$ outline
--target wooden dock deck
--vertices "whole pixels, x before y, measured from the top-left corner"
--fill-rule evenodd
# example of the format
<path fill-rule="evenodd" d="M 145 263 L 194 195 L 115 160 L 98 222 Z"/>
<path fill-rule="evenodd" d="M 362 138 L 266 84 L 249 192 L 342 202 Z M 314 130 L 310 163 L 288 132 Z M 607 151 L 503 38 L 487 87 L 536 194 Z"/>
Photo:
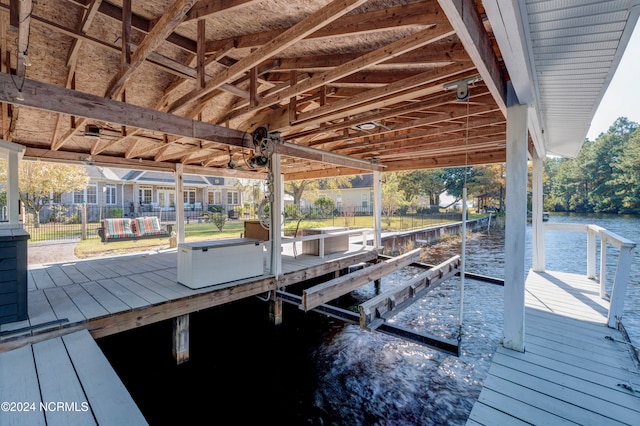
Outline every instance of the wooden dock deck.
<path fill-rule="evenodd" d="M 599 284 L 580 275 L 555 272 L 540 273 L 530 272 L 526 280 L 525 353 L 517 352 L 498 346 L 482 391 L 470 414 L 467 425 L 519 425 L 523 424 L 546 425 L 567 424 L 594 425 L 615 424 L 640 425 L 640 375 L 629 346 L 620 332 L 606 326 L 608 302 L 599 297 Z"/>
<path fill-rule="evenodd" d="M 52 264 L 30 266 L 28 273 L 28 320 L 0 325 L 0 352 L 63 335 L 73 331 L 88 329 L 93 337 L 97 338 L 252 296 L 263 294 L 276 289 L 275 278 L 266 271 L 265 275 L 200 289 L 192 289 L 177 283 L 177 251 L 173 249 L 162 253 L 129 255 Z M 352 264 L 376 259 L 378 252 L 361 244 L 350 244 L 346 252 L 328 254 L 324 258 L 302 254 L 293 257 L 290 243 L 283 253 L 283 272 L 277 286 L 282 287 L 346 268 Z"/>
<path fill-rule="evenodd" d="M 2 406 L 0 413 L 0 425 L 114 425 L 146 425 L 147 422 L 129 393 L 88 331 L 83 330 L 0 353 L 0 399 Z"/>

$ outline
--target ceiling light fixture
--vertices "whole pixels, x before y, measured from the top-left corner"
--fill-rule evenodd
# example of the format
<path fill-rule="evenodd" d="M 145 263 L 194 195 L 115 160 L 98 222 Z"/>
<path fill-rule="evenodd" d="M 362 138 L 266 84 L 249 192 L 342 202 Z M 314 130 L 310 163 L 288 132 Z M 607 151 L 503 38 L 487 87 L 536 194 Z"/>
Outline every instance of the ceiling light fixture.
<path fill-rule="evenodd" d="M 377 123 L 373 122 L 368 122 L 360 124 L 359 124 L 355 126 L 357 128 L 361 130 L 372 130 L 376 128 L 377 126 L 378 128 Z"/>
<path fill-rule="evenodd" d="M 23 62 L 24 66 L 28 67 L 32 66 L 32 64 L 28 55 L 27 51 L 25 50 L 23 53 Z"/>
<path fill-rule="evenodd" d="M 15 98 L 18 101 L 23 101 L 25 100 L 24 95 L 21 89 L 20 91 L 19 89 L 18 93 Z"/>
<path fill-rule="evenodd" d="M 100 127 L 93 125 L 87 125 L 85 128 L 84 136 L 91 137 L 100 137 L 101 135 L 101 131 Z"/>

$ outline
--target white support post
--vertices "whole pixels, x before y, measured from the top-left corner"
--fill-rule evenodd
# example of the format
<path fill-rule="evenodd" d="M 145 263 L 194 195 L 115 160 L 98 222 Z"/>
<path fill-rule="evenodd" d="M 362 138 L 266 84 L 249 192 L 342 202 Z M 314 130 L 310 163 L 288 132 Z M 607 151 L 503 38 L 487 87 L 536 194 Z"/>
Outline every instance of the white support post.
<path fill-rule="evenodd" d="M 271 172 L 273 175 L 273 201 L 271 204 L 270 212 L 271 220 L 270 224 L 271 254 L 270 270 L 277 280 L 282 271 L 282 237 L 283 229 L 282 222 L 284 207 L 283 203 L 284 197 L 284 180 L 281 171 L 281 154 L 273 153 L 271 157 Z"/>
<path fill-rule="evenodd" d="M 590 227 L 588 227 L 587 232 L 587 278 L 591 279 L 595 279 L 596 275 L 596 232 Z"/>
<path fill-rule="evenodd" d="M 543 221 L 543 160 L 535 151 L 532 163 L 532 247 L 532 269 L 537 272 L 545 272 L 545 235 Z"/>
<path fill-rule="evenodd" d="M 183 164 L 180 163 L 176 164 L 175 177 L 175 205 L 176 203 L 175 210 L 176 225 L 177 243 L 179 244 L 184 242 L 185 234 L 184 226 L 184 222 L 183 179 Z"/>
<path fill-rule="evenodd" d="M 19 176 L 19 164 L 20 154 L 16 151 L 9 151 L 8 156 L 8 164 L 7 168 L 8 176 L 7 206 L 9 206 L 8 219 L 9 224 L 19 224 L 19 203 L 20 203 L 18 186 Z"/>
<path fill-rule="evenodd" d="M 373 173 L 373 213 L 374 227 L 373 244 L 375 249 L 381 249 L 382 245 L 381 240 L 381 223 L 382 201 L 382 176 L 381 172 L 375 171 Z"/>
<path fill-rule="evenodd" d="M 630 270 L 632 258 L 631 252 L 634 246 L 623 246 L 620 249 L 615 276 L 615 280 L 612 288 L 609 312 L 607 323 L 610 328 L 618 328 L 618 325 L 621 321 L 624 309 L 624 300 L 626 296 L 627 286 Z"/>
<path fill-rule="evenodd" d="M 606 272 L 607 268 L 606 264 L 607 250 L 607 244 L 606 239 L 601 236 L 600 241 L 601 241 L 600 252 L 600 273 L 599 277 L 600 287 L 600 297 L 604 299 L 607 295 L 606 290 Z M 622 249 L 619 255 L 622 256 Z M 595 252 L 595 245 L 594 247 L 594 254 Z M 617 278 L 617 272 L 616 275 Z"/>
<path fill-rule="evenodd" d="M 527 163 L 528 129 L 527 121 L 528 107 L 511 102 L 507 110 L 506 181 L 506 214 L 505 237 L 505 275 L 504 298 L 504 328 L 503 347 L 524 353 L 525 345 L 525 273 L 524 269 L 525 261 L 525 251 L 527 204 L 527 184 L 528 176 Z M 509 86 L 509 97 L 514 98 L 513 88 Z"/>
<path fill-rule="evenodd" d="M 0 223 L 0 229 L 20 229 L 24 226 L 20 221 L 20 208 L 19 183 L 19 164 L 24 154 L 25 146 L 0 139 L 0 159 L 5 159 L 7 166 L 6 185 L 5 189 L 7 197 L 6 202 L 6 222 Z"/>
<path fill-rule="evenodd" d="M 132 200 L 134 205 L 134 209 L 133 216 L 140 215 L 141 211 L 141 205 L 140 194 L 139 189 L 140 191 L 139 184 L 134 182 L 133 187 L 133 195 Z"/>

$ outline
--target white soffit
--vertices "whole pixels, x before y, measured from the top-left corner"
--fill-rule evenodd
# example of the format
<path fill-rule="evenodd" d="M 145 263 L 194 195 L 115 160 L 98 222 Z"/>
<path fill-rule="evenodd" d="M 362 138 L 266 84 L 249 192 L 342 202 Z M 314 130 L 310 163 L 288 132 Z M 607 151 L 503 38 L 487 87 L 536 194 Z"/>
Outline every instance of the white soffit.
<path fill-rule="evenodd" d="M 599 104 L 616 70 L 636 24 L 640 10 L 640 0 L 560 0 L 548 1 L 534 0 L 506 1 L 486 0 L 485 7 L 520 103 L 530 103 L 532 94 L 534 98 L 532 105 L 536 111 L 538 132 L 532 132 L 534 139 L 540 138 L 547 154 L 574 158 L 581 148 Z M 514 23 L 510 20 L 519 20 L 521 24 L 516 26 L 523 32 L 517 39 L 513 34 Z M 522 46 L 514 45 L 518 38 L 524 42 Z"/>

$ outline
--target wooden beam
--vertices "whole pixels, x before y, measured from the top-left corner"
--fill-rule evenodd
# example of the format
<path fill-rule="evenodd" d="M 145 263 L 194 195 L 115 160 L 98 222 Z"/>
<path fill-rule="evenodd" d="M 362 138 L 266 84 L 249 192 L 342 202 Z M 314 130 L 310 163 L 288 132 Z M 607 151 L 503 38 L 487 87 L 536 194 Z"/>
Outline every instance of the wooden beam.
<path fill-rule="evenodd" d="M 208 16 L 213 15 L 222 11 L 227 11 L 237 9 L 257 2 L 257 0 L 200 0 L 188 13 L 185 22 L 193 20 L 200 20 Z"/>
<path fill-rule="evenodd" d="M 119 125 L 123 125 L 180 136 L 237 146 L 252 146 L 251 136 L 241 131 L 190 119 L 130 104 L 126 104 L 121 102 L 28 79 L 24 81 L 25 101 L 19 102 L 22 106 L 109 122 Z M 18 103 L 15 99 L 17 92 L 9 74 L 0 74 L 0 102 Z"/>
<path fill-rule="evenodd" d="M 153 28 L 136 49 L 132 56 L 130 65 L 117 73 L 112 80 L 106 93 L 105 97 L 112 98 L 119 96 L 124 87 L 127 82 L 142 63 L 148 58 L 185 18 L 186 14 L 197 0 L 176 0 L 173 4 L 162 16 Z"/>
<path fill-rule="evenodd" d="M 251 68 L 257 65 L 266 59 L 275 55 L 319 29 L 368 1 L 366 0 L 333 0 L 333 1 L 297 24 L 281 33 L 269 42 L 256 49 L 252 54 L 240 60 L 210 80 L 203 89 L 195 89 L 172 103 L 168 108 L 168 112 L 174 112 L 188 104 L 197 100 L 217 89 L 223 84 L 240 77 Z"/>
<path fill-rule="evenodd" d="M 80 22 L 78 32 L 81 34 L 85 34 L 88 30 L 92 22 L 96 15 L 102 1 L 103 0 L 92 0 L 84 14 L 82 21 Z M 66 87 L 69 87 L 71 77 L 74 73 L 77 60 L 77 55 L 82 44 L 82 38 L 73 38 L 72 45 L 69 53 L 67 59 L 68 74 Z"/>
<path fill-rule="evenodd" d="M 171 171 L 175 171 L 175 164 L 171 163 L 161 163 L 147 160 L 137 159 L 137 160 L 105 155 L 99 155 L 90 157 L 95 165 L 106 167 L 115 167 L 128 168 L 136 170 L 148 170 Z M 47 161 L 77 164 L 84 164 L 84 160 L 90 155 L 87 153 L 83 153 L 64 151 L 55 151 L 46 149 L 32 148 L 27 147 L 24 155 L 24 159 L 39 161 Z"/>
<path fill-rule="evenodd" d="M 459 254 L 426 271 L 419 274 L 410 280 L 391 290 L 374 297 L 359 305 L 360 319 L 360 327 L 369 331 L 373 331 L 393 316 L 410 306 L 442 283 L 459 273 L 461 263 Z"/>
<path fill-rule="evenodd" d="M 133 132 L 125 136 L 115 138 L 115 139 L 107 141 L 101 147 L 96 149 L 96 152 L 92 152 L 92 154 L 99 154 L 103 152 L 109 148 L 121 142 L 127 141 L 127 140 L 135 138 L 142 132 L 138 129 Z"/>
<path fill-rule="evenodd" d="M 386 171 L 398 171 L 415 170 L 435 168 L 456 167 L 479 165 L 498 164 L 506 162 L 506 150 L 497 148 L 495 150 L 471 155 L 466 159 L 458 154 L 454 155 L 446 155 L 434 157 L 430 157 L 422 156 L 418 158 L 407 159 L 395 161 L 385 161 Z"/>
<path fill-rule="evenodd" d="M 374 51 L 365 54 L 323 73 L 316 74 L 309 79 L 281 91 L 271 96 L 260 99 L 256 107 L 247 107 L 237 112 L 237 115 L 242 115 L 286 101 L 293 96 L 316 89 L 324 85 L 357 72 L 363 68 L 380 63 L 453 34 L 453 29 L 447 24 L 442 24 L 410 35 Z"/>
<path fill-rule="evenodd" d="M 370 173 L 370 171 L 359 169 L 343 167 L 335 168 L 334 167 L 317 169 L 306 168 L 304 171 L 287 172 L 285 169 L 284 175 L 285 181 L 290 181 L 306 179 L 311 179 L 326 178 L 338 176 L 351 176 L 366 173 Z"/>
<path fill-rule="evenodd" d="M 326 303 L 352 291 L 364 285 L 380 278 L 396 270 L 406 266 L 416 261 L 420 256 L 421 249 L 417 248 L 409 252 L 394 258 L 381 262 L 377 264 L 312 287 L 303 291 L 302 302 L 299 309 L 307 311 Z"/>
<path fill-rule="evenodd" d="M 125 69 L 130 66 L 131 62 L 131 34 L 132 6 L 131 4 L 132 0 L 123 0 L 122 15 L 122 22 L 121 41 L 122 45 L 121 60 L 121 69 Z"/>
<path fill-rule="evenodd" d="M 369 109 L 370 102 L 374 100 L 383 98 L 387 101 L 390 96 L 404 92 L 400 97 L 401 100 L 412 98 L 420 95 L 414 95 L 414 89 L 428 85 L 434 88 L 428 91 L 421 90 L 422 93 L 427 94 L 437 93 L 444 90 L 442 85 L 433 84 L 440 80 L 446 81 L 454 78 L 462 73 L 469 72 L 474 69 L 468 64 L 460 63 L 427 71 L 405 79 L 394 82 L 380 88 L 367 90 L 358 95 L 340 100 L 298 115 L 298 123 L 302 124 L 307 122 L 311 119 L 322 116 L 323 120 L 332 120 L 336 118 L 343 118 L 345 113 L 338 113 L 342 110 L 349 109 L 349 114 L 357 114 L 353 110 L 354 106 L 367 103 L 367 109 Z"/>
<path fill-rule="evenodd" d="M 190 333 L 189 322 L 190 314 L 184 314 L 177 317 L 173 318 L 172 329 L 172 354 L 176 364 L 180 365 L 189 360 L 189 355 L 190 343 L 189 339 Z"/>
<path fill-rule="evenodd" d="M 274 144 L 274 152 L 299 158 L 303 158 L 315 161 L 333 164 L 334 165 L 373 171 L 385 171 L 382 165 L 372 163 L 368 161 L 346 156 L 339 154 L 314 149 L 303 146 L 285 142 L 284 144 Z"/>
<path fill-rule="evenodd" d="M 506 101 L 507 87 L 505 77 L 502 73 L 500 63 L 493 50 L 491 42 L 478 11 L 474 0 L 437 0 L 446 14 L 458 37 L 493 95 L 495 100 L 506 118 Z"/>
<path fill-rule="evenodd" d="M 196 64 L 197 78 L 198 88 L 204 88 L 206 83 L 205 78 L 205 53 L 206 31 L 206 20 L 197 20 L 197 57 Z"/>
<path fill-rule="evenodd" d="M 181 49 L 191 53 L 196 53 L 196 42 L 186 37 L 180 35 L 176 33 L 171 33 L 166 39 L 167 42 Z M 122 9 L 119 7 L 107 1 L 100 3 L 99 12 L 103 15 L 113 19 L 118 22 L 120 22 L 122 17 Z M 137 29 L 146 34 L 147 34 L 154 28 L 158 21 L 152 21 L 138 15 L 132 14 L 132 27 Z"/>

